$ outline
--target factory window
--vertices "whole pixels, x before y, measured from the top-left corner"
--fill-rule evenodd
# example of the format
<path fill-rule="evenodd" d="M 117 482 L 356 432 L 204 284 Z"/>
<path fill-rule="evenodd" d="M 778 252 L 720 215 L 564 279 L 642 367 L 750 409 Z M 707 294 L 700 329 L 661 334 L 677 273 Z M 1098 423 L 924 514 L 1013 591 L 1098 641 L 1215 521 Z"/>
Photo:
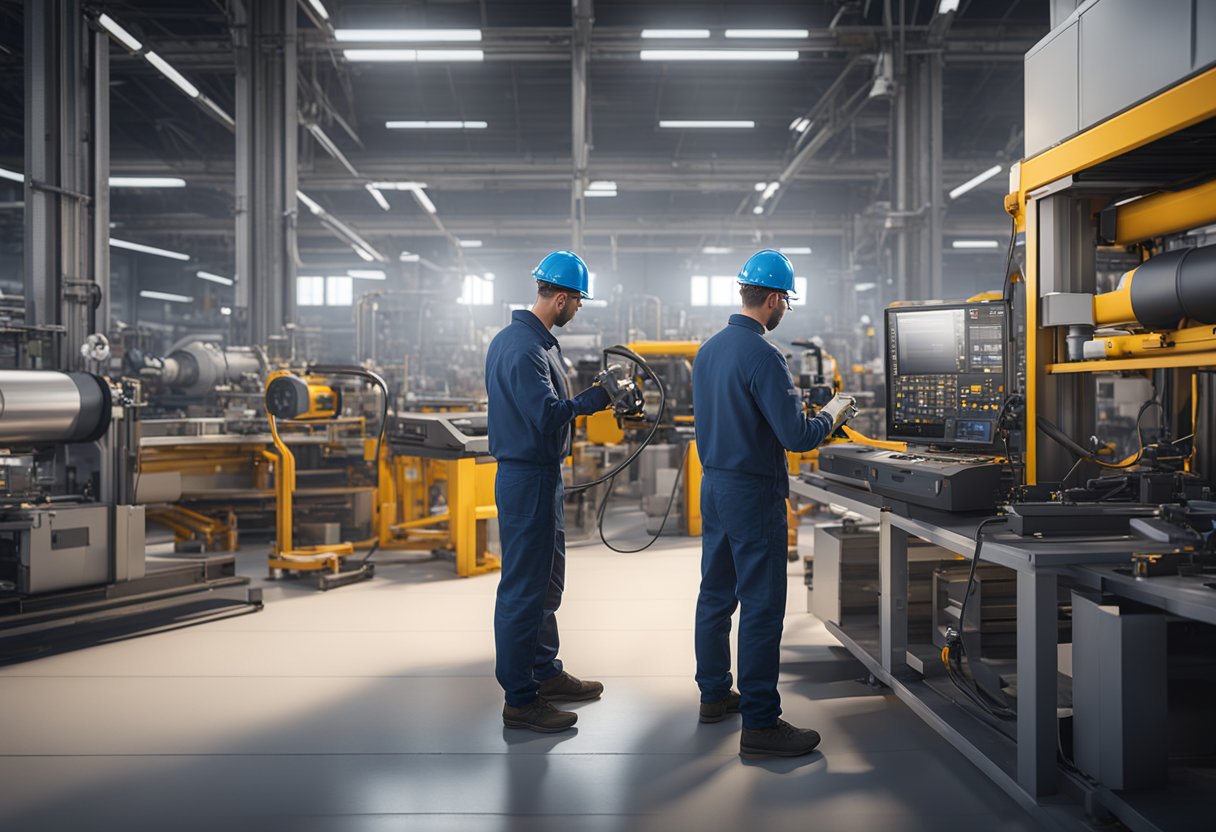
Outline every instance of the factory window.
<path fill-rule="evenodd" d="M 797 297 L 791 301 L 791 305 L 805 305 L 807 302 L 808 279 L 806 277 L 796 276 L 794 279 L 794 293 Z"/>
<path fill-rule="evenodd" d="M 326 306 L 351 306 L 353 302 L 353 279 L 348 276 L 331 276 L 326 279 Z"/>
<path fill-rule="evenodd" d="M 709 305 L 709 280 L 707 276 L 693 276 L 690 278 L 691 300 L 691 305 L 695 307 L 704 307 Z"/>
<path fill-rule="evenodd" d="M 737 286 L 737 278 L 733 276 L 712 276 L 710 284 L 710 302 L 712 306 L 723 307 L 738 306 L 740 302 Z"/>
<path fill-rule="evenodd" d="M 492 305 L 494 301 L 494 281 L 484 279 L 481 275 L 469 274 L 464 277 L 462 288 L 462 292 L 458 302 L 466 305 L 483 306 Z"/>
<path fill-rule="evenodd" d="M 296 301 L 298 306 L 324 306 L 324 278 L 320 276 L 297 276 L 297 284 Z"/>

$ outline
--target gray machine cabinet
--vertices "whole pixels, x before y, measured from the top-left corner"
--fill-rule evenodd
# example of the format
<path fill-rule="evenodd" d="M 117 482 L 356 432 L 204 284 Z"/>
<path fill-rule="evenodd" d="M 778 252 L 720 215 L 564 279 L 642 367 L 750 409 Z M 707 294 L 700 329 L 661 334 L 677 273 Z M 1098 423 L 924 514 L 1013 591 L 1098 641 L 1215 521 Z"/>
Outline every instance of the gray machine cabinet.
<path fill-rule="evenodd" d="M 21 564 L 18 591 L 24 594 L 35 594 L 104 584 L 110 581 L 110 547 L 108 519 L 109 508 L 103 505 L 29 509 L 26 516 L 32 525 L 22 534 L 20 550 Z"/>
<path fill-rule="evenodd" d="M 1075 591 L 1072 596 L 1073 632 L 1073 736 L 1076 767 L 1111 789 L 1126 791 L 1164 786 L 1168 767 L 1167 657 L 1165 616 L 1159 612 L 1124 611 L 1115 605 L 1107 605 Z"/>

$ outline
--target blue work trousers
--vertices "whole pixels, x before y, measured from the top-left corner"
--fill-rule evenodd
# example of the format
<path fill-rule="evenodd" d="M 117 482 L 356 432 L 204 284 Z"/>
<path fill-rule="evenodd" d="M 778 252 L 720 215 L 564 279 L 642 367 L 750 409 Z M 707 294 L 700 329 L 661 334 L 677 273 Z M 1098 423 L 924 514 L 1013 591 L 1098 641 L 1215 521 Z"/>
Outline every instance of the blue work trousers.
<path fill-rule="evenodd" d="M 703 522 L 702 555 L 702 577 L 696 611 L 695 645 L 697 664 L 696 679 L 703 703 L 721 702 L 732 688 L 730 644 L 731 615 L 741 605 L 738 646 L 738 669 L 743 727 L 749 729 L 773 727 L 781 713 L 778 683 L 781 639 L 787 594 L 787 523 L 785 498 L 774 479 L 750 475 L 706 472 L 702 480 L 701 503 Z"/>
<path fill-rule="evenodd" d="M 565 576 L 564 493 L 560 464 L 545 465 L 499 462 L 495 489 L 502 554 L 501 573 L 495 609 L 496 677 L 505 692 L 505 702 L 512 707 L 524 707 L 536 698 L 539 683 L 562 673 L 562 662 L 558 660 L 559 638 L 555 614 L 561 603 Z"/>

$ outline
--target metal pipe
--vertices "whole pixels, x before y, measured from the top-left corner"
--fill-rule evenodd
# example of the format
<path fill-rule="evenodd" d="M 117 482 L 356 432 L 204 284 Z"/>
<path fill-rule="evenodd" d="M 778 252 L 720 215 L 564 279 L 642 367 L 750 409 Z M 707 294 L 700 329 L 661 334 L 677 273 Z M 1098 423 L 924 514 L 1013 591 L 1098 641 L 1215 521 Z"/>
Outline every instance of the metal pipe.
<path fill-rule="evenodd" d="M 100 438 L 110 424 L 112 403 L 109 385 L 101 377 L 86 373 L 31 370 L 0 370 L 0 442 L 8 444 L 31 444 L 87 442 Z"/>

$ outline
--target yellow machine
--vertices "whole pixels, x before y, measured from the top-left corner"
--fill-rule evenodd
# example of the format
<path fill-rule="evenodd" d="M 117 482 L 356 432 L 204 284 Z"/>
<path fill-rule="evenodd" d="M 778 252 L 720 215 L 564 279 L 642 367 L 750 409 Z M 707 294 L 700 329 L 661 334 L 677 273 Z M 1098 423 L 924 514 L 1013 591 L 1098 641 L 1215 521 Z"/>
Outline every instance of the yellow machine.
<path fill-rule="evenodd" d="M 1186 247 L 1177 234 L 1216 222 L 1216 171 L 1211 171 L 1207 144 L 1190 136 L 1216 117 L 1216 70 L 1210 68 L 1026 160 L 1013 169 L 1005 206 L 1026 241 L 1026 483 L 1059 480 L 1071 460 L 1056 443 L 1044 441 L 1044 420 L 1059 419 L 1062 434 L 1085 437 L 1092 428 L 1091 373 L 1161 373 L 1170 397 L 1160 403 L 1175 416 L 1174 436 L 1191 424 L 1195 435 L 1186 468 L 1213 478 L 1211 400 L 1216 390 L 1211 370 L 1216 362 L 1216 247 Z M 1094 239 L 1140 254 L 1141 265 L 1126 273 L 1113 291 L 1100 292 L 1093 274 Z M 1103 181 L 1146 184 L 1102 189 Z"/>
<path fill-rule="evenodd" d="M 352 569 L 343 569 L 343 560 L 354 555 L 354 544 L 347 542 L 302 546 L 294 546 L 294 522 L 293 501 L 296 488 L 296 457 L 280 435 L 279 419 L 300 422 L 322 422 L 339 419 L 341 411 L 341 393 L 325 376 L 307 375 L 302 378 L 286 371 L 278 371 L 268 376 L 265 399 L 278 467 L 275 476 L 276 504 L 276 536 L 273 550 L 268 561 L 271 577 L 284 573 L 311 573 L 315 575 L 321 588 L 326 589 L 372 577 L 374 566 L 365 560 Z"/>

